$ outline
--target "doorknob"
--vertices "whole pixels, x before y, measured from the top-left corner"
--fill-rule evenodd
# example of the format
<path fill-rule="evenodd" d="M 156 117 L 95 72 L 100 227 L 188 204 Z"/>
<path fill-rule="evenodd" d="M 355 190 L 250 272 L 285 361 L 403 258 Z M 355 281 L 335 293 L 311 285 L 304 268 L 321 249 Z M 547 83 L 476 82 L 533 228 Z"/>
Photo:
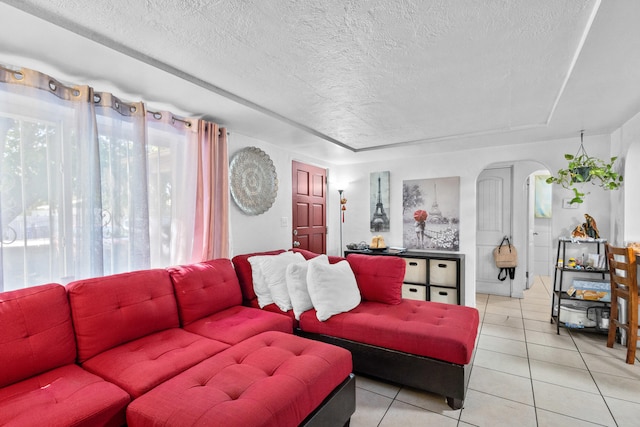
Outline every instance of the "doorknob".
<path fill-rule="evenodd" d="M 293 247 L 297 248 L 298 247 L 300 246 L 300 242 L 298 241 L 294 241 L 293 243 Z"/>

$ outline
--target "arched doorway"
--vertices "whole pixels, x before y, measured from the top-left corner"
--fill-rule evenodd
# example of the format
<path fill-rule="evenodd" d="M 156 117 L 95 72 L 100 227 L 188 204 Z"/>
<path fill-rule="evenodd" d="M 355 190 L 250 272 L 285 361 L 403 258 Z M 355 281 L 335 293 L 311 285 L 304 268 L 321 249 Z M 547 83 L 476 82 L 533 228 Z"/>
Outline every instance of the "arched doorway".
<path fill-rule="evenodd" d="M 547 170 L 544 165 L 536 161 L 518 161 L 510 163 L 499 163 L 488 165 L 479 176 L 476 185 L 477 194 L 476 257 L 476 292 L 521 298 L 528 285 L 529 269 L 533 269 L 533 262 L 528 258 L 535 255 L 536 244 L 534 240 L 535 222 L 529 219 L 533 217 L 533 205 L 530 201 L 531 190 L 529 184 L 530 176 L 535 172 Z M 508 235 L 518 250 L 518 265 L 513 281 L 509 277 L 503 282 L 498 280 L 498 270 L 495 266 L 491 250 L 499 244 L 504 235 Z M 548 232 L 546 246 L 550 245 L 551 233 Z"/>

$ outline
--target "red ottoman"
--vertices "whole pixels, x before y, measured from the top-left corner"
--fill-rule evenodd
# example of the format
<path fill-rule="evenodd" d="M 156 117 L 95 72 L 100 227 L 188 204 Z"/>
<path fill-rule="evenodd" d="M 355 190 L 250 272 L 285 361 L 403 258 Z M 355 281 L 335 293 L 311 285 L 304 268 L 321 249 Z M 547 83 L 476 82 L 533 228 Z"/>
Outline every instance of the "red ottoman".
<path fill-rule="evenodd" d="M 252 426 L 298 426 L 339 386 L 349 377 L 352 370 L 351 354 L 342 348 L 280 332 L 273 331 L 259 334 L 215 355 L 153 389 L 130 404 L 127 410 L 127 421 L 129 426 L 165 426 L 170 425 L 243 427 Z M 346 422 L 356 406 L 353 399 L 353 408 L 342 423 Z"/>

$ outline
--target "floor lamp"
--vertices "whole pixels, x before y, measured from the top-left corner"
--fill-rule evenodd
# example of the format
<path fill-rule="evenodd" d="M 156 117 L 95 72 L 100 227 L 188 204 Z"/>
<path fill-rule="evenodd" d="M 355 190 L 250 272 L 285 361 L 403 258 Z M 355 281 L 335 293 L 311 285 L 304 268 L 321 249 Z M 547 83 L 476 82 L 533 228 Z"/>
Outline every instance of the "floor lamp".
<path fill-rule="evenodd" d="M 341 190 L 338 190 L 340 199 L 340 209 L 339 213 L 340 215 L 339 219 L 340 223 L 340 255 L 344 257 L 343 246 L 343 226 L 345 215 L 344 216 L 344 211 L 346 211 L 346 204 L 347 200 L 343 196 L 343 190 L 339 189 Z"/>

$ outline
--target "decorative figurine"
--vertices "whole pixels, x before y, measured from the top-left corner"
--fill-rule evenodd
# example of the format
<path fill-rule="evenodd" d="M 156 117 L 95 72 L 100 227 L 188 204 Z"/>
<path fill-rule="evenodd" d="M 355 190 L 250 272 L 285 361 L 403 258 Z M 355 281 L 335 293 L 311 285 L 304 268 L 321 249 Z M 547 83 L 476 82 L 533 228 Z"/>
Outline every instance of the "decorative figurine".
<path fill-rule="evenodd" d="M 584 214 L 585 222 L 575 227 L 571 234 L 572 238 L 591 238 L 596 239 L 600 238 L 599 232 L 597 226 L 595 219 L 588 214 Z"/>
<path fill-rule="evenodd" d="M 572 232 L 571 235 L 574 238 L 586 238 L 587 236 L 584 230 L 582 225 L 577 225 Z"/>
<path fill-rule="evenodd" d="M 586 221 L 583 225 L 583 226 L 588 237 L 590 237 L 596 239 L 600 238 L 599 232 L 597 226 L 595 219 L 588 214 L 584 214 L 585 219 Z"/>

